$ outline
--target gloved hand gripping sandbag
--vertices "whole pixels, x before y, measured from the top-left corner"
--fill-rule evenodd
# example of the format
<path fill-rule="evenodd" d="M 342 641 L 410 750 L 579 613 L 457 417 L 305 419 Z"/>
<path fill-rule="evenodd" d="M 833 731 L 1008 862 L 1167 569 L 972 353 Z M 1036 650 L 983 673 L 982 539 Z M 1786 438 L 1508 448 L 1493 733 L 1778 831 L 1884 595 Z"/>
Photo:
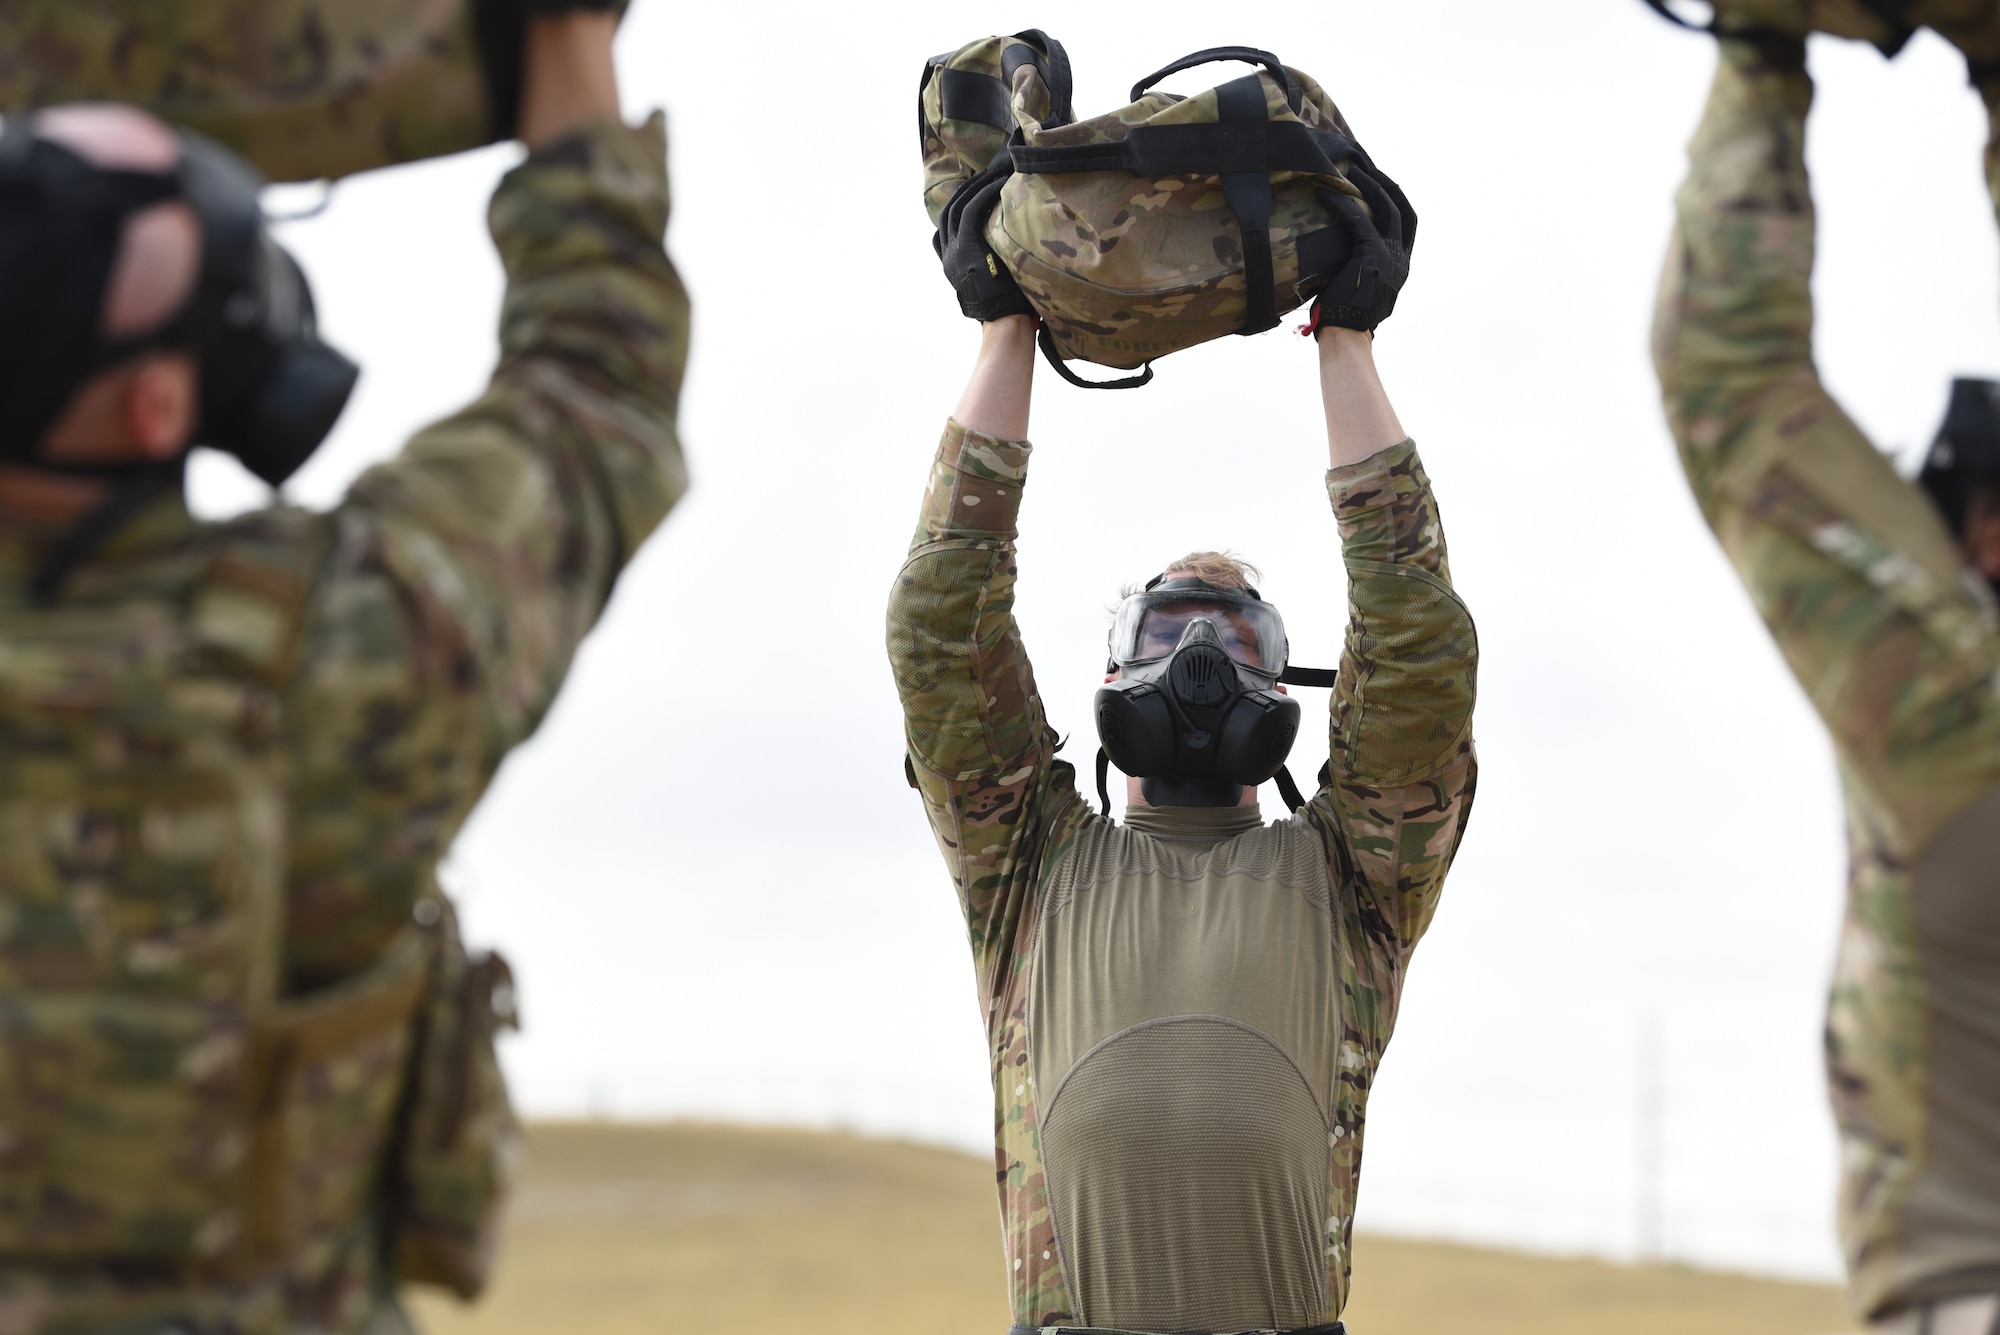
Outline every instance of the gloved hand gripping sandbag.
<path fill-rule="evenodd" d="M 273 182 L 330 179 L 367 169 L 439 156 L 513 137 L 519 108 L 522 40 L 527 15 L 572 9 L 623 10 L 624 0 L 183 0 L 22 0 L 0 6 L 0 116 L 70 101 L 106 99 L 132 103 L 211 136 L 241 154 Z"/>
<path fill-rule="evenodd" d="M 1152 359 L 1229 333 L 1261 333 L 1345 270 L 1355 241 L 1340 201 L 1367 209 L 1367 201 L 1346 173 L 1364 159 L 1336 105 L 1313 79 L 1255 48 L 1225 47 L 1194 53 L 1138 82 L 1130 105 L 1082 122 L 1069 115 L 1069 63 L 1060 46 L 1040 32 L 984 39 L 927 63 L 919 103 L 926 169 L 925 195 L 948 276 L 967 315 L 984 320 L 1029 309 L 1042 320 L 1042 349 L 1067 379 L 1087 385 L 1062 363 L 1071 358 L 1145 373 L 1091 387 L 1131 387 L 1148 381 Z M 1191 97 L 1148 90 L 1173 72 L 1216 61 L 1244 61 L 1261 69 Z"/>

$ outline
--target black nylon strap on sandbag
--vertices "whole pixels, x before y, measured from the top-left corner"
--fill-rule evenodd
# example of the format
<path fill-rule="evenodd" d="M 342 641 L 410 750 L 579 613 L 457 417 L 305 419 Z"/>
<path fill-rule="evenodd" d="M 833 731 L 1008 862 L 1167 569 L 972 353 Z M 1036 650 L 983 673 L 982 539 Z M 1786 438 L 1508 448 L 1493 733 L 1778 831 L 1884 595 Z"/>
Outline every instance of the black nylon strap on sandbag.
<path fill-rule="evenodd" d="M 1226 171 L 1219 177 L 1225 200 L 1237 218 L 1242 245 L 1246 298 L 1245 321 L 1237 333 L 1248 335 L 1262 332 L 1277 325 L 1274 264 L 1269 233 L 1273 197 L 1268 169 Z M 1267 104 L 1260 76 L 1252 74 L 1216 87 L 1219 125 L 1227 126 L 1244 123 L 1268 124 Z"/>
<path fill-rule="evenodd" d="M 1095 382 L 1083 379 L 1070 370 L 1055 345 L 1051 331 L 1044 325 L 1038 333 L 1038 344 L 1045 358 L 1063 379 L 1076 386 L 1088 389 L 1128 389 L 1141 387 L 1150 382 L 1154 375 L 1151 361 L 1145 364 L 1141 374 L 1109 381 Z"/>
<path fill-rule="evenodd" d="M 1300 292 L 1315 291 L 1323 287 L 1345 267 L 1352 252 L 1353 242 L 1352 233 L 1344 226 L 1336 225 L 1300 234 L 1296 240 Z"/>
<path fill-rule="evenodd" d="M 1319 669 L 1296 666 L 1287 666 L 1276 679 L 1279 683 L 1324 688 L 1331 688 L 1336 684 L 1338 673 L 1337 669 Z"/>
<path fill-rule="evenodd" d="M 1260 49 L 1241 46 L 1226 46 L 1202 50 L 1183 57 L 1156 71 L 1133 85 L 1129 100 L 1135 103 L 1157 82 L 1175 73 L 1204 64 L 1225 61 L 1236 61 L 1264 65 L 1285 89 L 1287 102 L 1295 114 L 1301 113 L 1303 104 L 1303 89 L 1291 73 L 1274 54 Z"/>
<path fill-rule="evenodd" d="M 1005 132 L 1013 129 L 1015 124 L 1008 85 L 994 76 L 948 67 L 938 70 L 940 93 L 940 113 L 943 118 L 984 124 Z"/>
<path fill-rule="evenodd" d="M 1015 169 L 1024 173 L 1057 174 L 1124 170 L 1141 176 L 1218 175 L 1233 171 L 1293 172 L 1333 176 L 1336 162 L 1354 155 L 1353 141 L 1335 132 L 1315 130 L 1299 122 L 1266 120 L 1260 94 L 1257 119 L 1163 126 L 1138 126 L 1116 143 L 1057 146 L 1019 145 L 1014 151 Z"/>

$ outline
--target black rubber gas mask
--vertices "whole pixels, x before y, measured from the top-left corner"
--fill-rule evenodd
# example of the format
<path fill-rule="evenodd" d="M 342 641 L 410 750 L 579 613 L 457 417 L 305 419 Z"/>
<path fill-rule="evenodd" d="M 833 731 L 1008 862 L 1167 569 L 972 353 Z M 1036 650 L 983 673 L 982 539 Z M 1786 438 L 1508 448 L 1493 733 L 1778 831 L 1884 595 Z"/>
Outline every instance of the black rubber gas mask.
<path fill-rule="evenodd" d="M 1156 581 L 1121 605 L 1110 635 L 1110 670 L 1124 675 L 1098 689 L 1094 711 L 1104 756 L 1126 774 L 1139 778 L 1146 801 L 1155 806 L 1234 806 L 1247 786 L 1256 786 L 1279 775 L 1296 737 L 1301 713 L 1298 703 L 1275 688 L 1281 678 L 1330 685 L 1332 674 L 1287 669 L 1288 644 L 1278 611 L 1251 590 L 1222 589 L 1190 577 L 1168 582 Z"/>
<path fill-rule="evenodd" d="M 1953 381 L 1947 412 L 1917 478 L 1919 485 L 1937 506 L 1954 536 L 1963 541 L 1974 501 L 1982 490 L 2000 489 L 2000 382 L 1962 377 Z M 2000 581 L 1993 581 L 1996 594 L 2000 594 Z"/>
<path fill-rule="evenodd" d="M 272 486 L 291 476 L 323 440 L 344 407 L 358 375 L 356 365 L 318 339 L 312 298 L 298 265 L 272 238 L 259 205 L 260 176 L 236 155 L 200 135 L 180 130 L 181 158 L 169 172 L 102 169 L 34 133 L 23 120 L 0 132 L 0 461 L 124 482 L 103 511 L 83 521 L 36 580 L 37 592 L 51 594 L 61 575 L 146 501 L 179 478 L 183 460 L 83 465 L 43 460 L 38 443 L 79 385 L 101 370 L 150 350 L 185 350 L 200 361 L 198 420 L 190 442 L 224 450 Z M 175 199 L 186 203 L 199 220 L 203 240 L 198 277 L 185 304 L 155 327 L 132 337 L 108 338 L 101 332 L 104 301 L 127 219 L 145 209 Z"/>

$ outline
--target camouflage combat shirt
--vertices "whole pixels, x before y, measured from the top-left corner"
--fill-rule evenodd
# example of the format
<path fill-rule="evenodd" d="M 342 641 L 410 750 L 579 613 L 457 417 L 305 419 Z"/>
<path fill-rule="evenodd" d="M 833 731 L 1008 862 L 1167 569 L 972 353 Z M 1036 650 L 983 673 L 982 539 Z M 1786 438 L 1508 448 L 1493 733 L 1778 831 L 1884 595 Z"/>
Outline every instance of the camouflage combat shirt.
<path fill-rule="evenodd" d="M 309 997 L 373 966 L 432 887 L 434 868 L 508 751 L 536 729 L 621 569 L 686 488 L 675 415 L 688 338 L 688 297 L 661 245 L 669 207 L 662 120 L 639 129 L 597 123 L 537 149 L 499 184 L 489 221 L 506 273 L 498 369 L 478 401 L 415 435 L 397 458 L 368 470 L 329 514 L 277 507 L 219 524 L 194 522 L 178 495 L 138 517 L 74 574 L 55 608 L 32 606 L 23 588 L 52 535 L 0 527 L 0 713 L 17 739 L 109 679 L 133 693 L 118 709 L 164 737 L 201 718 L 228 720 L 238 737 L 260 737 L 278 787 L 217 855 L 207 829 L 93 810 L 91 793 L 113 794 L 130 737 L 99 737 L 84 756 L 0 754 L 0 1003 L 17 987 L 51 987 L 110 966 L 176 970 L 224 885 L 189 877 L 202 858 L 227 855 L 228 880 L 283 877 L 273 986 L 281 997 Z M 356 1331 L 395 1322 L 378 1202 L 363 1199 L 324 1219 L 301 1197 L 310 1227 L 289 1257 L 260 1271 L 199 1278 L 143 1264 L 24 1265 L 0 1253 L 0 1330 L 16 1335 L 169 1329 L 198 1332 Z M 381 1128 L 361 1128 L 339 1148 L 371 1161 L 294 1165 L 293 1190 L 311 1192 L 321 1181 L 380 1181 Z M 401 1077 L 389 1063 L 322 1073 L 306 1098 L 394 1104 L 364 1086 Z M 152 886 L 170 921 L 103 921 L 107 877 L 121 891 Z"/>
<path fill-rule="evenodd" d="M 1030 448 L 947 425 L 914 542 L 889 604 L 889 650 L 906 717 L 909 765 L 966 915 L 989 1037 L 996 1106 L 996 1164 L 1014 1323 L 1022 1327 L 1066 1325 L 1157 1331 L 1299 1328 L 1332 1320 L 1344 1306 L 1367 1093 L 1389 1038 L 1409 956 L 1428 924 L 1469 813 L 1477 770 L 1470 736 L 1477 649 L 1472 621 L 1452 589 L 1437 509 L 1414 446 L 1407 441 L 1326 476 L 1349 578 L 1349 625 L 1332 707 L 1330 780 L 1298 816 L 1266 826 L 1256 809 L 1131 808 L 1122 827 L 1091 810 L 1060 760 L 1012 615 L 1016 519 Z"/>
<path fill-rule="evenodd" d="M 1743 43 L 1725 42 L 1706 113 L 1695 138 L 1659 298 L 1654 347 L 1669 421 L 1698 502 L 1834 742 L 1846 804 L 1851 876 L 1826 1025 L 1827 1074 L 1842 1144 L 1840 1228 L 1856 1304 L 1870 1318 L 1943 1298 L 2000 1289 L 2000 626 L 1991 589 L 1967 567 L 1931 501 L 1898 475 L 1820 385 L 1811 357 L 1814 215 L 1802 149 L 1813 85 L 1802 70 L 1771 66 Z M 1784 758 L 1774 758 L 1774 782 L 1785 782 Z"/>

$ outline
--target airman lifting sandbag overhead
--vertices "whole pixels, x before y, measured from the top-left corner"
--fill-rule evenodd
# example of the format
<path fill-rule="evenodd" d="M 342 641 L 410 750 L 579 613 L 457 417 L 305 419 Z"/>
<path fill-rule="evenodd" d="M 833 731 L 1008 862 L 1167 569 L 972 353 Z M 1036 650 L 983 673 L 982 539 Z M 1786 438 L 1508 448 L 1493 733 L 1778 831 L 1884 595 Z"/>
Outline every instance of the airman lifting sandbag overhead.
<path fill-rule="evenodd" d="M 1826 1024 L 1826 1068 L 1843 1149 L 1839 1223 L 1856 1306 L 1883 1334 L 1986 1335 L 2000 1329 L 2000 811 L 2000 623 L 1991 582 L 2000 578 L 2000 384 L 1959 380 L 1917 485 L 1902 480 L 1821 385 L 1812 360 L 1814 212 L 1803 149 L 1812 88 L 1798 31 L 1735 36 L 1725 21 L 1713 87 L 1694 143 L 1657 303 L 1654 348 L 1669 423 L 1699 505 L 1833 739 L 1847 810 L 1851 866 L 1845 917 Z"/>
<path fill-rule="evenodd" d="M 1452 587 L 1439 513 L 1426 472 L 1374 372 L 1371 333 L 1393 307 L 1408 266 L 1398 238 L 1415 223 L 1373 180 L 1356 184 L 1375 206 L 1338 215 L 1350 245 L 1313 307 L 1329 460 L 1325 481 L 1345 559 L 1347 636 L 1337 676 L 1292 667 L 1283 622 L 1242 562 L 1212 551 L 1180 557 L 1125 600 L 1111 630 L 1108 674 L 1096 701 L 1101 811 L 1080 794 L 1039 695 L 1014 616 L 1017 520 L 1030 453 L 1026 437 L 1036 352 L 1034 317 L 989 288 L 977 365 L 938 446 L 913 543 L 890 597 L 887 644 L 906 721 L 906 774 L 920 795 L 967 921 L 993 1076 L 996 1169 L 1015 1335 L 1041 1330 L 1338 1332 L 1349 1286 L 1353 1219 L 1369 1090 L 1390 1035 L 1411 954 L 1430 922 L 1471 808 L 1476 772 L 1471 731 L 1478 654 L 1473 622 Z M 1333 684 L 1328 759 L 1309 802 L 1283 775 L 1300 716 L 1281 684 Z M 1276 778 L 1294 814 L 1267 826 L 1256 803 L 1256 784 Z M 1259 107 L 1283 107 L 1285 83 L 1268 71 L 1249 76 Z M 1127 773 L 1124 823 L 1110 819 L 1106 760 Z M 1011 74 L 1016 107 L 1043 105 L 1026 63 Z M 1001 49 L 1037 62 L 1054 53 L 1039 41 Z M 1225 210 L 1215 234 L 1241 242 Z"/>
<path fill-rule="evenodd" d="M 498 369 L 476 403 L 420 432 L 324 514 L 277 505 L 220 525 L 191 519 L 181 491 L 185 451 L 195 442 L 226 449 L 274 484 L 301 465 L 341 411 L 355 368 L 317 338 L 306 282 L 258 213 L 257 174 L 228 150 L 128 106 L 79 103 L 11 117 L 0 140 L 0 1012 L 0 1327 L 16 1335 L 172 1331 L 192 1335 L 407 1331 L 398 1285 L 428 1281 L 471 1295 L 485 1282 L 515 1130 L 492 1044 L 514 1013 L 505 964 L 466 952 L 434 870 L 506 753 L 536 729 L 623 565 L 685 490 L 675 413 L 688 336 L 688 298 L 661 244 L 669 206 L 662 122 L 623 127 L 611 59 L 613 15 L 526 7 L 519 136 L 530 150 L 495 191 L 488 219 L 506 274 Z"/>

